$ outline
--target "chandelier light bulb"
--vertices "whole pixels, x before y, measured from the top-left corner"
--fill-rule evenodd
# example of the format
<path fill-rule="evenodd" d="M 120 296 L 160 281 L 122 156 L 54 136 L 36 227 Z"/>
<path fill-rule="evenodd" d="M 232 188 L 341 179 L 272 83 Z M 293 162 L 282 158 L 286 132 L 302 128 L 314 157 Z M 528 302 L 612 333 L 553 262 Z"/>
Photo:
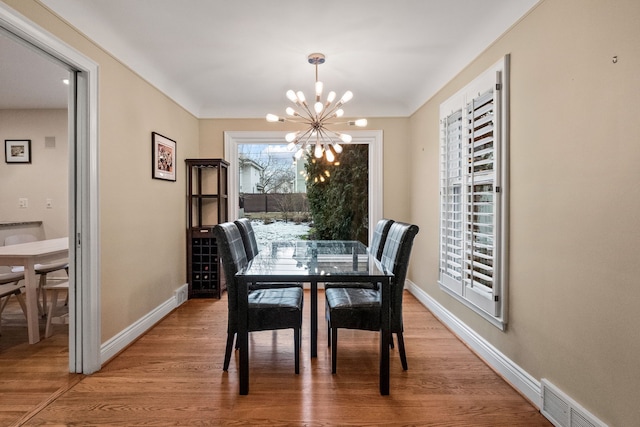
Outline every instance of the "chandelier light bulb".
<path fill-rule="evenodd" d="M 304 151 L 301 147 L 295 154 L 294 156 L 296 160 L 299 160 L 302 156 L 304 152 Z"/>
<path fill-rule="evenodd" d="M 284 122 L 284 119 L 283 119 L 276 115 L 270 113 L 266 115 L 266 120 L 269 122 Z"/>
<path fill-rule="evenodd" d="M 343 149 L 341 145 L 337 143 L 335 143 L 334 145 L 333 143 L 333 148 L 336 153 L 339 154 L 343 151 Z"/>
<path fill-rule="evenodd" d="M 350 143 L 352 140 L 352 139 L 351 135 L 342 133 L 338 133 L 339 136 L 342 141 L 346 143 Z"/>
<path fill-rule="evenodd" d="M 354 120 L 353 124 L 358 127 L 366 127 L 368 122 L 367 123 L 367 119 L 359 119 L 355 121 Z"/>
<path fill-rule="evenodd" d="M 346 91 L 340 100 L 339 102 L 342 104 L 343 104 L 349 101 L 353 98 L 353 93 L 350 91 Z"/>
<path fill-rule="evenodd" d="M 296 91 L 297 98 L 300 103 L 304 104 L 306 103 L 306 99 L 304 93 L 302 91 L 298 91 L 297 93 Z"/>
<path fill-rule="evenodd" d="M 315 92 L 317 100 L 321 97 L 323 89 L 323 83 L 319 81 L 318 80 L 315 84 Z"/>
<path fill-rule="evenodd" d="M 339 117 L 338 118 L 343 116 L 344 114 L 344 110 L 342 109 L 338 109 L 335 113 L 335 117 Z"/>
<path fill-rule="evenodd" d="M 315 144 L 314 155 L 316 158 L 321 158 L 323 154 L 323 150 L 324 151 L 322 146 L 319 142 Z"/>
<path fill-rule="evenodd" d="M 336 96 L 336 92 L 334 91 L 330 91 L 327 97 L 327 101 L 329 104 L 331 103 L 335 100 Z"/>
<path fill-rule="evenodd" d="M 287 98 L 293 102 L 296 103 L 298 102 L 298 99 L 295 92 L 291 89 L 286 92 L 286 94 Z"/>
<path fill-rule="evenodd" d="M 293 143 L 297 137 L 299 133 L 300 132 L 290 132 L 285 135 L 285 140 L 290 143 Z M 294 148 L 292 147 L 288 148 L 291 150 Z"/>
<path fill-rule="evenodd" d="M 316 102 L 314 105 L 314 109 L 317 114 L 319 114 L 323 111 L 324 107 L 325 106 L 321 103 L 323 102 Z"/>
<path fill-rule="evenodd" d="M 333 153 L 330 149 L 326 149 L 325 152 L 325 156 L 327 161 L 332 163 L 335 159 L 335 157 Z"/>
<path fill-rule="evenodd" d="M 297 113 L 294 108 L 290 107 L 287 107 L 285 111 L 286 111 L 287 115 L 292 116 L 296 116 L 297 114 Z"/>

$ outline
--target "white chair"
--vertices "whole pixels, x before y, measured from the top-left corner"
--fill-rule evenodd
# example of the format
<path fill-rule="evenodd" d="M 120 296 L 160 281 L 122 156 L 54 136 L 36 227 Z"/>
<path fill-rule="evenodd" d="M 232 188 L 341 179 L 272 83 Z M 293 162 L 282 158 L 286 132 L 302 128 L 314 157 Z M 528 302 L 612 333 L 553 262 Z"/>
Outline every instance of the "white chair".
<path fill-rule="evenodd" d="M 19 282 L 24 279 L 24 273 L 0 273 L 0 333 L 1 331 L 1 316 L 9 301 L 11 296 L 15 295 L 26 318 L 26 308 L 23 293 L 24 285 L 18 285 Z"/>
<path fill-rule="evenodd" d="M 66 272 L 68 278 L 68 259 L 45 264 L 35 264 L 35 273 L 40 276 L 38 290 L 38 294 L 42 296 L 42 304 L 39 303 L 39 313 L 44 316 L 47 305 L 46 297 L 46 293 L 42 291 L 47 282 L 47 274 L 64 269 Z M 24 243 L 34 242 L 38 240 L 33 234 L 18 234 L 9 236 L 5 238 L 4 243 L 5 246 Z M 24 272 L 24 266 L 14 266 L 11 271 L 15 273 Z"/>
<path fill-rule="evenodd" d="M 69 324 L 69 317 L 68 308 L 66 302 L 61 305 L 58 304 L 58 293 L 61 291 L 67 291 L 67 301 L 68 297 L 69 284 L 68 280 L 63 282 L 58 282 L 44 285 L 43 292 L 50 291 L 52 292 L 48 309 L 45 331 L 45 337 L 47 338 L 52 335 L 52 331 L 51 324 Z"/>

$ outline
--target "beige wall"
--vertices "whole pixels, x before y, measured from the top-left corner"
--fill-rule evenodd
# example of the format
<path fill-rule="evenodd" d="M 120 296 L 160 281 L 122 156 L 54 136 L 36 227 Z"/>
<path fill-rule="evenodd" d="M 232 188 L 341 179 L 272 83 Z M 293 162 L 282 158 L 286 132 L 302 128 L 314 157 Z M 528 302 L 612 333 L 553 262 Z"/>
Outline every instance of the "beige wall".
<path fill-rule="evenodd" d="M 409 217 L 409 183 L 410 175 L 406 163 L 406 151 L 409 147 L 408 118 L 369 118 L 368 130 L 383 130 L 383 152 L 384 198 L 383 215 L 390 218 L 408 221 Z M 290 124 L 278 124 L 268 123 L 263 119 L 208 119 L 200 121 L 200 157 L 224 157 L 224 131 L 283 131 L 296 129 Z"/>
<path fill-rule="evenodd" d="M 412 162 L 412 219 L 423 228 L 416 241 L 411 279 L 440 303 L 538 380 L 545 377 L 610 426 L 640 425 L 640 392 L 640 334 L 636 331 L 640 321 L 640 287 L 635 272 L 640 250 L 640 142 L 640 126 L 634 107 L 640 95 L 640 3 L 636 0 L 603 1 L 595 0 L 546 0 L 471 64 L 411 117 L 411 151 L 407 161 Z M 499 331 L 441 291 L 437 286 L 438 234 L 438 105 L 508 52 L 511 56 L 511 226 L 510 231 L 509 324 L 506 332 Z"/>
<path fill-rule="evenodd" d="M 66 109 L 45 109 L 41 110 L 0 110 L 0 142 L 4 146 L 5 139 L 31 139 L 31 164 L 6 164 L 3 153 L 0 162 L 0 187 L 2 194 L 0 198 L 0 222 L 25 221 L 42 221 L 42 228 L 36 231 L 38 238 L 55 238 L 68 236 L 68 189 L 69 185 L 68 172 L 68 122 Z M 28 198 L 28 208 L 18 208 L 18 198 Z M 55 146 L 45 146 L 45 137 L 55 137 Z M 19 229 L 12 227 L 10 234 L 24 232 Z M 46 208 L 46 199 L 51 199 L 52 208 Z M 35 234 L 32 230 L 24 231 Z"/>
<path fill-rule="evenodd" d="M 50 13 L 34 0 L 3 0 L 10 6 L 99 64 L 99 176 L 102 343 L 121 332 L 173 296 L 173 291 L 186 282 L 185 215 L 185 183 L 184 158 L 198 156 L 198 120 L 74 29 Z M 153 130 L 177 141 L 177 183 L 151 179 L 151 134 Z"/>

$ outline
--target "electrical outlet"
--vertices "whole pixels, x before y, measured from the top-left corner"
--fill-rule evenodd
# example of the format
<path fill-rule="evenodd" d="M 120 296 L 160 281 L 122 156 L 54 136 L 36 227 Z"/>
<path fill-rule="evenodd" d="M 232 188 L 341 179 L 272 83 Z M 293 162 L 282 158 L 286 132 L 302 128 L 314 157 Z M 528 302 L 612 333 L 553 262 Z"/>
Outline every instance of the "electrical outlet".
<path fill-rule="evenodd" d="M 28 199 L 26 198 L 19 198 L 19 208 L 28 208 Z"/>

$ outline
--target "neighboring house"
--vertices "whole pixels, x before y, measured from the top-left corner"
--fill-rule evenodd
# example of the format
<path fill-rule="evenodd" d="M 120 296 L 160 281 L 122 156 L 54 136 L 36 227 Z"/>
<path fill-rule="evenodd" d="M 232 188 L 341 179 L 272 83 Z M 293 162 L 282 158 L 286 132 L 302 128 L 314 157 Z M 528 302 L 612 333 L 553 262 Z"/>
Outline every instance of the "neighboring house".
<path fill-rule="evenodd" d="M 293 182 L 293 193 L 307 193 L 306 183 L 306 179 L 304 163 L 303 161 L 295 161 L 295 178 Z"/>
<path fill-rule="evenodd" d="M 239 191 L 241 194 L 246 193 L 251 194 L 258 193 L 262 193 L 261 176 L 261 172 L 265 169 L 253 160 L 243 155 L 240 155 L 239 160 Z"/>

